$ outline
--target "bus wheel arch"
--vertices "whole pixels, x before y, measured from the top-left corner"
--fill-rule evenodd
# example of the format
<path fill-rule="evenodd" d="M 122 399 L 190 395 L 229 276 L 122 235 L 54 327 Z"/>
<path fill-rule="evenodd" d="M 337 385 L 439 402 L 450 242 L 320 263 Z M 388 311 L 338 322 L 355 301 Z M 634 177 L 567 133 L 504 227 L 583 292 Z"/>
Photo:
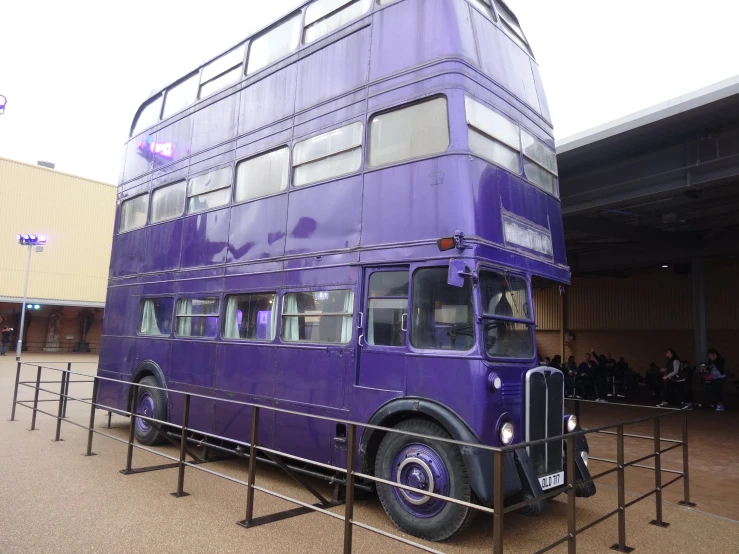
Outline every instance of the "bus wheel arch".
<path fill-rule="evenodd" d="M 456 413 L 442 404 L 428 399 L 413 397 L 402 397 L 390 401 L 381 406 L 369 420 L 369 424 L 386 427 L 393 427 L 408 419 L 425 419 L 440 426 L 455 440 L 473 443 L 481 443 L 480 439 Z M 483 505 L 492 506 L 493 500 L 493 476 L 490 470 L 493 466 L 493 451 L 461 447 L 462 457 L 469 477 L 472 490 Z M 375 459 L 380 444 L 387 433 L 377 430 L 365 428 L 360 443 L 361 468 L 363 472 L 374 473 Z M 521 490 L 522 486 L 515 464 L 514 458 L 511 454 L 505 456 L 504 489 L 506 497 Z"/>

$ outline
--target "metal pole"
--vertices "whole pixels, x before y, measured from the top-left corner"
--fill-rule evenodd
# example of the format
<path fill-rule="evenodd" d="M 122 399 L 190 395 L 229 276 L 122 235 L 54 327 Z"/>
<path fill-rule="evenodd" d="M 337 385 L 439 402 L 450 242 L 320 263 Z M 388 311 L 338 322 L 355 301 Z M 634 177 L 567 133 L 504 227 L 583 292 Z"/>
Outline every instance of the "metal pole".
<path fill-rule="evenodd" d="M 655 417 L 654 422 L 654 442 L 655 464 L 655 479 L 656 501 L 656 519 L 650 522 L 650 524 L 660 527 L 668 527 L 670 524 L 663 521 L 663 506 L 661 480 L 661 442 L 660 419 L 659 417 Z"/>
<path fill-rule="evenodd" d="M 57 422 L 55 438 L 54 440 L 55 442 L 62 441 L 60 437 L 62 419 L 64 399 L 64 393 L 66 381 L 68 378 L 68 374 L 62 371 L 58 408 Z"/>
<path fill-rule="evenodd" d="M 183 488 L 184 486 L 185 467 L 187 436 L 187 429 L 189 418 L 190 403 L 191 399 L 190 394 L 186 394 L 183 410 L 179 464 L 177 491 L 171 495 L 178 498 L 180 497 L 189 496 L 189 493 L 184 492 Z"/>
<path fill-rule="evenodd" d="M 575 471 L 575 437 L 571 435 L 567 437 L 567 457 L 566 461 L 567 465 L 567 485 L 568 483 L 567 498 L 568 540 L 568 554 L 576 554 L 577 549 L 576 544 L 576 535 L 577 531 L 576 520 L 576 494 Z"/>
<path fill-rule="evenodd" d="M 354 487 L 355 453 L 355 447 L 356 429 L 354 424 L 348 424 L 348 431 L 347 466 L 345 501 L 344 536 L 344 554 L 351 554 L 352 550 L 353 532 Z"/>
<path fill-rule="evenodd" d="M 64 402 L 62 418 L 67 418 L 66 412 L 67 414 L 67 404 L 68 400 L 67 396 L 69 395 L 69 388 L 70 380 L 71 376 L 72 362 L 68 362 L 67 367 L 67 374 L 68 376 L 66 381 L 65 390 L 65 395 Z"/>
<path fill-rule="evenodd" d="M 21 310 L 21 320 L 16 349 L 16 360 L 20 362 L 22 347 L 23 335 L 24 329 L 25 313 L 27 298 L 30 270 L 31 257 L 32 249 L 32 245 L 28 245 L 28 252 L 24 288 L 24 293 L 23 302 Z"/>
<path fill-rule="evenodd" d="M 259 408 L 255 406 L 253 408 L 251 434 L 249 453 L 249 471 L 248 482 L 247 499 L 246 516 L 243 524 L 244 528 L 249 526 L 253 518 L 254 490 L 256 467 L 256 462 L 258 434 Z"/>
<path fill-rule="evenodd" d="M 493 478 L 493 508 L 494 512 L 493 517 L 493 550 L 494 554 L 503 554 L 503 523 L 504 509 L 503 486 L 503 469 L 504 465 L 503 460 L 504 453 L 500 450 L 496 450 L 492 453 L 494 458 L 493 469 L 494 473 Z"/>
<path fill-rule="evenodd" d="M 575 398 L 574 400 L 575 404 L 575 415 L 577 419 L 577 421 L 581 423 L 580 414 L 580 405 L 581 403 L 579 399 Z"/>
<path fill-rule="evenodd" d="M 126 466 L 125 469 L 120 471 L 123 474 L 127 474 L 131 471 L 132 467 L 133 445 L 135 433 L 136 418 L 135 409 L 138 392 L 138 385 L 132 385 L 131 401 L 129 406 L 130 416 L 130 422 L 128 443 L 127 450 Z"/>
<path fill-rule="evenodd" d="M 92 452 L 92 445 L 94 433 L 94 425 L 95 419 L 96 405 L 98 393 L 99 382 L 97 376 L 93 376 L 93 388 L 89 422 L 88 433 L 88 439 L 86 456 L 92 456 L 96 454 Z"/>
<path fill-rule="evenodd" d="M 11 415 L 10 421 L 15 421 L 15 417 L 18 391 L 22 364 L 23 363 L 19 362 L 17 364 L 17 368 L 15 384 L 13 400 Z"/>
<path fill-rule="evenodd" d="M 37 412 L 38 400 L 40 389 L 40 384 L 42 371 L 42 367 L 38 365 L 36 385 L 35 389 L 33 409 L 31 431 L 36 430 L 36 424 Z"/>
<path fill-rule="evenodd" d="M 684 492 L 684 500 L 679 502 L 679 505 L 692 507 L 696 506 L 696 503 L 691 502 L 690 495 L 689 462 L 688 439 L 688 412 L 685 410 L 683 419 L 682 432 L 683 458 L 683 470 Z"/>
<path fill-rule="evenodd" d="M 613 545 L 610 549 L 622 552 L 632 552 L 633 548 L 626 546 L 625 498 L 625 487 L 624 432 L 624 426 L 620 424 L 617 428 L 617 464 L 618 490 L 617 494 L 618 498 L 618 543 Z"/>

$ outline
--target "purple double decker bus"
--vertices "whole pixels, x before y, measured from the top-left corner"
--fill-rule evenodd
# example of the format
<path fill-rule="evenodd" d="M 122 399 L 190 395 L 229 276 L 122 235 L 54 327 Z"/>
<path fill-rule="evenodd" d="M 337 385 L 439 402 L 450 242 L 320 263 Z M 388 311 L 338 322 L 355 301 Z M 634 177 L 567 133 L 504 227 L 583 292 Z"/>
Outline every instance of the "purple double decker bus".
<path fill-rule="evenodd" d="M 133 121 L 122 170 L 98 375 L 142 384 L 137 388 L 100 382 L 99 402 L 124 411 L 132 401 L 139 413 L 178 423 L 182 418 L 183 396 L 145 388 L 150 385 L 493 446 L 502 446 L 556 436 L 577 426 L 564 412 L 564 378 L 558 370 L 538 367 L 531 288 L 568 283 L 552 126 L 537 65 L 516 17 L 501 0 L 313 0 L 145 100 Z M 418 493 L 381 485 L 376 490 L 389 517 L 405 532 L 431 540 L 445 540 L 466 526 L 475 510 L 427 496 L 428 491 L 490 506 L 493 501 L 492 452 L 366 428 L 357 438 L 358 470 L 418 489 Z M 263 409 L 259 423 L 260 445 L 306 459 L 341 467 L 347 460 L 347 426 Z M 505 458 L 504 499 L 513 504 L 564 483 L 563 442 L 511 451 Z M 192 397 L 190 425 L 205 432 L 248 443 L 252 408 Z M 150 424 L 138 419 L 134 433 L 141 443 L 154 444 L 160 437 Z M 589 479 L 584 438 L 575 457 L 578 477 Z M 577 488 L 580 496 L 594 493 L 591 485 Z M 542 501 L 527 509 L 535 514 L 545 506 Z"/>

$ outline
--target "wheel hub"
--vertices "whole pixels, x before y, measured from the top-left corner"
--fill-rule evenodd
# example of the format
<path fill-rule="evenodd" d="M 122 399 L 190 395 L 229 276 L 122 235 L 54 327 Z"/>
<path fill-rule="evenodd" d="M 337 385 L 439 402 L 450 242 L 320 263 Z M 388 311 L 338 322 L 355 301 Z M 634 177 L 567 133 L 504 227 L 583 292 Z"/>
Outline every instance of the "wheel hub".
<path fill-rule="evenodd" d="M 144 391 L 140 396 L 137 403 L 136 413 L 150 418 L 154 417 L 155 406 L 153 397 L 149 391 Z M 151 425 L 148 421 L 137 418 L 136 421 L 136 425 L 141 432 L 146 433 L 151 429 Z"/>
<path fill-rule="evenodd" d="M 440 456 L 433 448 L 423 444 L 412 444 L 404 446 L 394 459 L 393 466 L 395 482 L 416 489 L 412 491 L 405 489 L 395 488 L 394 492 L 401 505 L 410 513 L 416 517 L 427 518 L 437 515 L 446 505 L 445 501 L 430 496 L 423 493 L 430 492 L 442 495 L 449 495 L 450 481 L 448 472 Z"/>

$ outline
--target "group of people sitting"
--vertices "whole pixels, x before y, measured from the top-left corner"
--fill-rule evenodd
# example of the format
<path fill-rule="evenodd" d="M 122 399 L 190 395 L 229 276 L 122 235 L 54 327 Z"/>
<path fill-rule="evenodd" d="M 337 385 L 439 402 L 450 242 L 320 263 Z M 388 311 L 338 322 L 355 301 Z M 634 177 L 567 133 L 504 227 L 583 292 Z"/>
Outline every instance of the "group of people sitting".
<path fill-rule="evenodd" d="M 610 354 L 600 355 L 592 350 L 584 355 L 584 359 L 578 364 L 574 356 L 570 356 L 563 366 L 561 356 L 557 355 L 552 358 L 544 358 L 541 364 L 558 369 L 563 372 L 565 379 L 565 395 L 569 397 L 589 399 L 605 403 L 607 397 L 624 398 L 628 389 L 637 387 L 639 382 L 645 380 L 632 369 L 622 356 L 617 362 Z M 659 407 L 678 406 L 684 409 L 694 408 L 693 386 L 696 370 L 686 361 L 681 361 L 675 350 L 670 348 L 666 352 L 665 368 L 660 368 L 654 363 L 650 364 L 646 378 L 647 389 L 661 400 Z M 708 361 L 700 366 L 701 377 L 705 382 L 711 407 L 717 411 L 725 411 L 722 399 L 722 393 L 726 379 L 725 362 L 716 349 L 709 349 L 708 354 Z"/>
<path fill-rule="evenodd" d="M 601 402 L 606 402 L 606 397 L 624 397 L 628 375 L 633 373 L 628 364 L 622 356 L 617 362 L 610 354 L 600 355 L 593 351 L 586 353 L 583 360 L 578 364 L 574 356 L 570 356 L 563 366 L 561 356 L 557 355 L 552 359 L 545 358 L 542 364 L 561 370 L 565 377 L 565 393 L 567 397 L 591 399 Z"/>

